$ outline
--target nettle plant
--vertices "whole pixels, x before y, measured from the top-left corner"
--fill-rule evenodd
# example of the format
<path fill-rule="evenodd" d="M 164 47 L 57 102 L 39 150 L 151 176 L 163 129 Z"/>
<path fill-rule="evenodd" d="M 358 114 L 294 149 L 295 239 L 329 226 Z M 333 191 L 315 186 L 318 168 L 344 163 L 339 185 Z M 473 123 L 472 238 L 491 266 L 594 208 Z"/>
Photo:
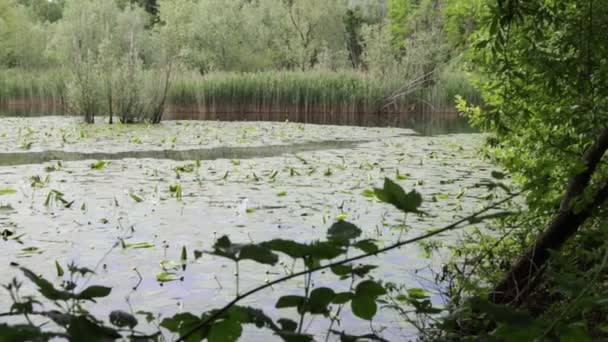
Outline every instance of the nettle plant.
<path fill-rule="evenodd" d="M 338 329 L 341 313 L 348 308 L 360 319 L 371 322 L 381 307 L 396 309 L 395 305 L 410 306 L 417 315 L 437 315 L 443 310 L 434 307 L 426 291 L 419 289 L 407 289 L 373 278 L 369 273 L 378 266 L 354 262 L 435 236 L 468 223 L 477 223 L 487 217 L 496 217 L 497 213 L 481 214 L 492 211 L 513 197 L 510 197 L 445 227 L 433 230 L 423 235 L 381 248 L 375 240 L 361 238 L 362 230 L 355 225 L 345 221 L 337 221 L 328 229 L 326 240 L 301 243 L 289 240 L 277 239 L 260 243 L 234 244 L 227 235 L 217 239 L 212 250 L 206 253 L 232 260 L 235 264 L 236 284 L 236 297 L 223 307 L 198 314 L 182 313 L 160 320 L 156 333 L 144 334 L 135 329 L 139 324 L 136 315 L 144 315 L 148 322 L 156 320 L 153 313 L 113 311 L 109 316 L 109 325 L 88 313 L 84 304 L 111 294 L 110 287 L 92 286 L 79 290 L 86 282 L 84 278 L 93 274 L 91 270 L 70 265 L 66 274 L 59 264 L 56 265 L 58 275 L 68 278 L 58 288 L 28 269 L 19 266 L 25 276 L 38 287 L 38 293 L 59 310 L 44 310 L 45 305 L 32 297 L 20 297 L 21 283 L 15 279 L 5 287 L 9 292 L 14 303 L 9 312 L 0 315 L 24 317 L 24 323 L 15 325 L 0 324 L 0 334 L 6 341 L 45 340 L 57 337 L 77 341 L 128 339 L 135 340 L 165 340 L 164 332 L 174 333 L 177 341 L 235 341 L 242 335 L 244 324 L 267 330 L 285 341 L 314 341 L 316 337 L 306 332 L 305 317 L 318 316 L 328 320 L 328 328 L 325 340 L 333 336 L 343 341 L 371 340 L 384 341 L 370 326 L 370 334 L 354 336 Z M 298 321 L 287 318 L 272 319 L 261 309 L 238 305 L 242 300 L 270 287 L 303 276 L 305 286 L 301 295 L 288 295 L 278 298 L 275 305 L 277 309 L 295 310 Z M 239 263 L 245 259 L 265 265 L 277 265 L 281 254 L 292 259 L 294 265 L 301 263 L 305 269 L 299 272 L 290 271 L 288 275 L 272 281 L 268 280 L 262 285 L 243 293 L 239 293 Z M 380 201 L 391 204 L 403 212 L 424 215 L 420 208 L 423 198 L 416 190 L 407 193 L 393 181 L 386 179 L 383 188 L 374 190 L 374 194 Z M 326 287 L 312 287 L 312 273 L 326 270 L 350 286 L 339 290 Z M 57 331 L 51 331 L 35 324 L 41 320 L 52 320 Z M 352 250 L 359 251 L 357 256 L 347 257 Z M 195 251 L 195 257 L 200 257 L 203 252 Z M 182 261 L 188 258 L 182 250 Z"/>

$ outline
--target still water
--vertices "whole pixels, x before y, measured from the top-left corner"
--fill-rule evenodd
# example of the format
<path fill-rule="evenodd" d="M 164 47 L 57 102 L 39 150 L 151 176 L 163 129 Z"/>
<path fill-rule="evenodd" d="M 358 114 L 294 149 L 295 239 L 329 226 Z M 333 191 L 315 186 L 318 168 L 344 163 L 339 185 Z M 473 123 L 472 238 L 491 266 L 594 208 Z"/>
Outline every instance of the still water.
<path fill-rule="evenodd" d="M 23 278 L 8 262 L 17 262 L 56 282 L 55 260 L 63 265 L 73 261 L 98 273 L 88 282 L 113 287 L 112 295 L 91 310 L 103 318 L 112 310 L 153 311 L 169 317 L 179 312 L 200 312 L 221 306 L 235 295 L 234 263 L 205 253 L 221 235 L 228 235 L 233 242 L 260 242 L 278 238 L 307 242 L 325 238 L 327 229 L 338 216 L 361 226 L 364 238 L 376 239 L 383 246 L 415 236 L 470 214 L 484 202 L 485 191 L 476 184 L 489 179 L 493 167 L 476 154 L 484 136 L 474 133 L 461 118 L 439 119 L 393 118 L 398 127 L 354 127 L 343 121 L 336 125 L 305 124 L 283 119 L 270 122 L 168 120 L 159 125 L 84 125 L 75 117 L 32 115 L 28 117 L 0 117 L 0 189 L 13 189 L 0 197 L 0 230 L 8 230 L 20 239 L 0 241 L 0 269 L 6 281 L 14 276 Z M 410 245 L 369 261 L 379 266 L 372 274 L 387 281 L 434 290 L 433 276 L 442 261 L 425 257 L 420 246 Z M 397 210 L 363 194 L 370 189 L 381 186 L 385 176 L 395 180 L 406 189 L 417 189 L 426 199 L 422 209 L 433 216 L 404 218 Z M 251 297 L 244 304 L 261 308 L 273 317 L 295 318 L 292 311 L 273 308 L 278 296 L 302 293 L 303 279 L 297 279 Z M 241 262 L 239 275 L 241 289 L 248 289 L 285 274 L 284 267 Z M 372 323 L 389 341 L 412 338 L 414 330 L 391 310 L 381 310 Z M 183 247 L 190 251 L 204 251 L 200 259 L 190 258 L 186 270 L 175 271 L 184 279 L 163 284 L 157 281 L 163 262 L 178 260 Z M 369 332 L 369 325 L 344 309 L 341 328 L 355 334 Z M 314 286 L 329 286 L 338 290 L 348 289 L 349 284 L 325 273 L 313 276 Z M 328 322 L 320 318 L 309 322 L 308 332 L 323 339 Z M 52 191 L 59 191 L 71 205 L 67 208 L 60 200 L 47 201 Z M 247 331 L 253 339 L 274 339 L 267 332 Z M 0 296 L 0 310 L 7 311 L 11 303 L 8 296 Z M 438 237 L 447 243 L 457 240 L 458 233 Z M 184 191 L 179 199 L 170 189 L 178 183 Z M 42 185 L 33 185 L 32 176 L 45 180 Z"/>

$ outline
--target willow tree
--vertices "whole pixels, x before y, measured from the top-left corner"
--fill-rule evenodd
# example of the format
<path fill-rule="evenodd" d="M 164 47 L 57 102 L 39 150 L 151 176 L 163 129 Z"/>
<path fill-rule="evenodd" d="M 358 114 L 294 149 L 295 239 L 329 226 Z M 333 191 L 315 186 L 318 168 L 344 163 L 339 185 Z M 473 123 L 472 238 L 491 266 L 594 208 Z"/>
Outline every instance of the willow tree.
<path fill-rule="evenodd" d="M 108 115 L 111 123 L 115 115 L 124 123 L 147 121 L 157 124 L 161 120 L 174 66 L 178 59 L 179 48 L 174 45 L 184 43 L 178 39 L 178 34 L 171 31 L 173 27 L 170 23 L 152 30 L 147 28 L 149 21 L 148 14 L 140 7 L 133 5 L 121 9 L 115 1 L 74 0 L 67 3 L 61 20 L 54 27 L 55 37 L 51 45 L 53 56 L 62 64 L 66 77 L 66 101 L 68 111 L 76 115 L 83 115 L 86 122 L 93 123 L 97 115 Z M 173 18 L 167 13 L 164 20 L 170 22 Z"/>

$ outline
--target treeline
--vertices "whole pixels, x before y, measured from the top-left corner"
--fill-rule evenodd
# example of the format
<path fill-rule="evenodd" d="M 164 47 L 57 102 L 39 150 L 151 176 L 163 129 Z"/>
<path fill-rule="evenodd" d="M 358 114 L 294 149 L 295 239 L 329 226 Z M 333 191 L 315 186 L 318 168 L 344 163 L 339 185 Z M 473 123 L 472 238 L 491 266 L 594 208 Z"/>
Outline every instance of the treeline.
<path fill-rule="evenodd" d="M 476 95 L 466 80 L 467 76 L 458 60 L 483 9 L 482 1 L 401 0 L 379 1 L 267 0 L 90 1 L 0 0 L 2 31 L 0 36 L 0 65 L 5 69 L 16 69 L 1 79 L 0 98 L 10 98 L 18 94 L 37 93 L 42 96 L 57 97 L 72 113 L 84 115 L 90 122 L 95 115 L 115 115 L 125 122 L 147 120 L 157 122 L 167 101 L 178 102 L 184 99 L 205 99 L 205 103 L 222 103 L 226 98 L 210 98 L 210 94 L 190 86 L 195 83 L 215 82 L 234 86 L 234 74 L 263 74 L 264 79 L 270 75 L 312 71 L 329 79 L 348 79 L 340 74 L 354 74 L 371 89 L 364 95 L 379 94 L 372 102 L 377 104 L 363 110 L 374 111 L 386 108 L 386 99 L 398 98 L 402 107 L 416 102 L 442 106 L 453 103 L 452 94 Z M 294 89 L 293 79 L 301 83 L 295 88 L 322 87 L 324 83 L 310 78 L 276 77 L 274 103 L 284 102 L 284 93 Z M 47 81 L 53 79 L 55 84 L 34 85 L 39 79 L 18 77 L 32 71 L 40 74 L 61 69 L 61 77 L 40 77 Z M 368 98 L 359 98 L 345 104 L 323 103 L 326 108 L 333 106 L 334 111 L 352 111 L 359 103 L 370 102 Z M 218 82 L 218 74 L 230 72 L 230 82 Z M 257 96 L 240 100 L 251 102 L 253 106 L 262 100 Z M 209 106 L 194 101 L 189 104 L 208 110 Z M 283 103 L 282 111 L 297 103 Z M 253 92 L 231 89 L 236 93 L 257 94 Z M 52 93 L 31 90 L 35 89 L 53 89 Z M 328 89 L 319 88 L 314 92 L 319 94 Z M 313 102 L 324 102 L 317 96 Z M 194 83 L 192 74 L 200 78 Z M 184 97 L 183 89 L 191 89 Z M 445 86 L 456 87 L 444 91 Z M 349 89 L 347 83 L 340 88 Z"/>

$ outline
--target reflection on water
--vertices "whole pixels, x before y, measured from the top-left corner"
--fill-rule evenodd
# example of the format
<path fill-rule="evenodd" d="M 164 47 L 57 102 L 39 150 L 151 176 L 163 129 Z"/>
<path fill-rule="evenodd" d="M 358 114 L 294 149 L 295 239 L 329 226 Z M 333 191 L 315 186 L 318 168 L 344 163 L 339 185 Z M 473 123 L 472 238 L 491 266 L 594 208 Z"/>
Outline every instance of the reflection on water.
<path fill-rule="evenodd" d="M 236 121 L 281 121 L 299 122 L 311 124 L 355 126 L 366 127 L 387 127 L 410 128 L 424 135 L 437 135 L 467 133 L 477 133 L 470 125 L 467 120 L 458 114 L 454 109 L 446 108 L 434 110 L 427 109 L 398 113 L 350 113 L 346 114 L 330 113 L 320 113 L 316 115 L 294 111 L 290 113 L 278 112 L 269 112 L 244 114 L 238 111 L 215 114 L 202 113 L 197 111 L 196 106 L 186 107 L 169 106 L 164 117 L 165 120 L 203 120 Z M 51 105 L 43 105 L 34 107 L 26 105 L 18 105 L 0 106 L 0 116 L 33 117 L 52 115 L 65 115 L 61 108 Z"/>

